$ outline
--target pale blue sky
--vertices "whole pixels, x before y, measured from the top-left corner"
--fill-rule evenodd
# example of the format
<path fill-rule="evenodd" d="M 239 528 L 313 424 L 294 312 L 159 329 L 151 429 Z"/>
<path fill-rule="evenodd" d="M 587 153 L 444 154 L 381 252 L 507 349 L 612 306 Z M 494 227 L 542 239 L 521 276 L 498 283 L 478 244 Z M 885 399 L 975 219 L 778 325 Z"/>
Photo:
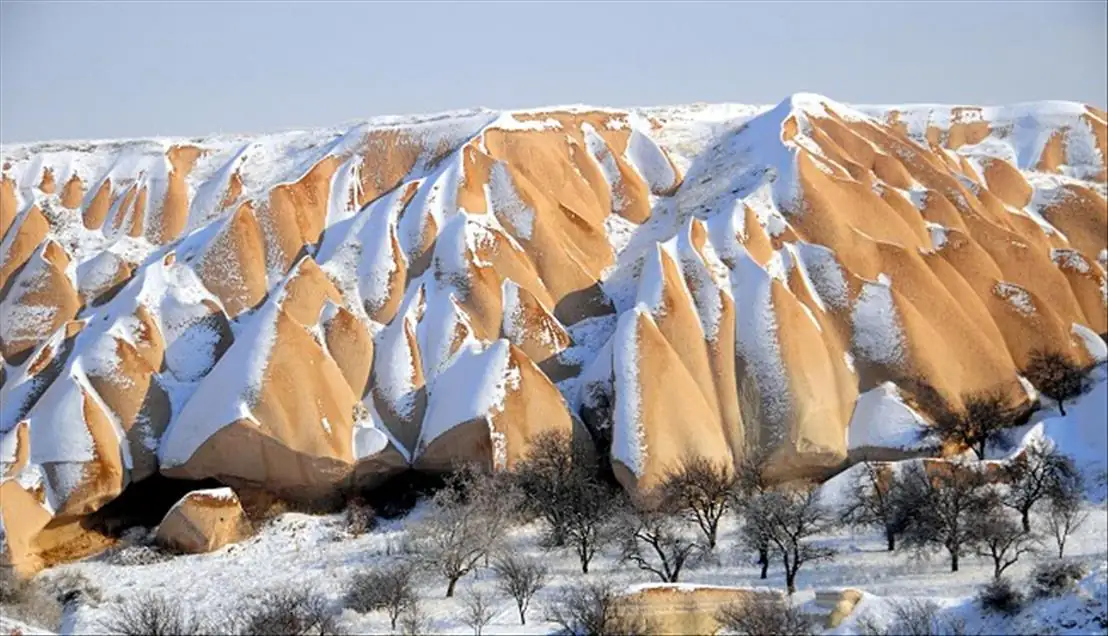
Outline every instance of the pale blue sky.
<path fill-rule="evenodd" d="M 374 115 L 426 112 L 481 106 L 504 108 L 579 103 L 620 106 L 707 102 L 775 103 L 795 91 L 818 92 L 843 102 L 934 102 L 991 104 L 1042 99 L 1067 99 L 1108 106 L 1106 3 L 773 3 L 437 3 L 116 3 L 2 2 L 0 6 L 0 137 L 5 141 L 270 131 L 333 124 Z"/>

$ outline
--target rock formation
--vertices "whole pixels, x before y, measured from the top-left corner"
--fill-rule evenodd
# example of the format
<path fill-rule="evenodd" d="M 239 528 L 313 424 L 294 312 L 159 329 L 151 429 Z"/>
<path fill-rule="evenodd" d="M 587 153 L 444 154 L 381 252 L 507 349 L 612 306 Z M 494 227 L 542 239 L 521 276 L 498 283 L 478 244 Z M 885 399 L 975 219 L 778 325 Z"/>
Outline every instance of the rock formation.
<path fill-rule="evenodd" d="M 1018 372 L 1034 348 L 1056 349 L 1084 362 L 1103 353 L 1108 317 L 1105 113 L 1093 107 L 1057 101 L 993 108 L 930 106 L 847 106 L 816 95 L 795 95 L 772 107 L 720 105 L 618 111 L 583 107 L 503 113 L 480 110 L 425 117 L 375 119 L 353 127 L 263 136 L 4 146 L 0 195 L 0 481 L 3 560 L 27 569 L 88 515 L 151 474 L 263 488 L 290 499 L 318 499 L 349 488 L 372 487 L 405 468 L 439 472 L 460 459 L 509 470 L 538 432 L 586 425 L 627 488 L 649 488 L 685 455 L 700 454 L 730 464 L 752 443 L 770 448 L 779 478 L 826 475 L 842 467 L 851 450 L 908 446 L 930 419 L 916 393 L 924 389 L 958 405 L 963 394 L 998 387 L 1026 400 Z"/>

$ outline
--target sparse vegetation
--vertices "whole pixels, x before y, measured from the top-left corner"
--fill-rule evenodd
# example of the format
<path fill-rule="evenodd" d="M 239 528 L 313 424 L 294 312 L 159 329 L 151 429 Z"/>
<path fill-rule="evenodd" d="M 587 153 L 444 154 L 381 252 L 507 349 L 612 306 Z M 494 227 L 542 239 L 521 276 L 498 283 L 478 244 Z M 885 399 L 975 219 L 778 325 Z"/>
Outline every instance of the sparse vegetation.
<path fill-rule="evenodd" d="M 475 636 L 482 636 L 483 630 L 492 620 L 495 615 L 493 604 L 493 599 L 479 591 L 471 591 L 463 598 L 463 608 L 462 617 L 464 624 L 472 629 Z"/>
<path fill-rule="evenodd" d="M 353 497 L 347 503 L 344 513 L 344 525 L 347 532 L 351 535 L 356 537 L 370 531 L 376 527 L 377 521 L 375 510 L 362 497 Z"/>
<path fill-rule="evenodd" d="M 349 590 L 346 597 L 346 607 L 362 613 L 382 610 L 386 612 L 390 621 L 390 627 L 395 631 L 399 617 L 409 604 L 415 602 L 417 597 L 414 585 L 412 567 L 407 563 L 402 562 L 390 566 L 373 570 L 355 575 L 351 581 Z"/>
<path fill-rule="evenodd" d="M 107 632 L 124 636 L 189 636 L 217 631 L 218 627 L 205 625 L 190 609 L 179 603 L 153 593 L 143 593 L 114 606 L 100 625 Z M 263 632 L 271 635 L 277 632 Z"/>
<path fill-rule="evenodd" d="M 1036 350 L 1029 353 L 1029 361 L 1022 373 L 1038 391 L 1056 402 L 1062 415 L 1066 415 L 1065 402 L 1072 400 L 1086 392 L 1090 385 L 1089 372 L 1091 368 L 1079 364 L 1069 356 L 1057 351 Z"/>
<path fill-rule="evenodd" d="M 519 614 L 521 625 L 526 625 L 526 613 L 535 594 L 546 585 L 548 578 L 548 567 L 537 560 L 522 556 L 510 555 L 504 555 L 496 560 L 494 568 L 499 578 L 497 584 L 500 590 L 515 600 Z"/>
<path fill-rule="evenodd" d="M 325 598 L 304 590 L 279 589 L 269 591 L 259 601 L 256 606 L 246 613 L 242 621 L 242 633 L 263 636 L 336 636 L 343 633 L 338 628 L 335 615 L 329 610 Z"/>
<path fill-rule="evenodd" d="M 1006 615 L 1013 615 L 1019 613 L 1025 601 L 1025 597 L 1013 584 L 1007 577 L 998 577 L 986 584 L 979 593 L 978 600 L 984 610 L 991 612 L 1000 613 Z"/>
<path fill-rule="evenodd" d="M 707 549 L 685 530 L 682 516 L 663 502 L 652 505 L 640 501 L 637 505 L 628 505 L 620 516 L 618 527 L 622 561 L 635 564 L 639 569 L 656 575 L 664 582 L 677 582 L 684 567 L 703 553 Z"/>
<path fill-rule="evenodd" d="M 836 553 L 833 548 L 812 542 L 813 537 L 831 530 L 835 525 L 836 521 L 831 513 L 819 503 L 819 492 L 815 486 L 800 488 L 771 490 L 756 496 L 748 502 L 745 538 L 748 547 L 759 551 L 768 540 L 770 554 L 780 556 L 784 567 L 787 591 L 791 596 L 796 590 L 796 575 L 804 564 L 832 559 Z"/>
<path fill-rule="evenodd" d="M 936 433 L 943 441 L 959 446 L 970 448 L 979 460 L 984 459 L 987 445 L 998 433 L 1015 425 L 1019 418 L 1020 410 L 1011 404 L 1010 398 L 1003 391 L 996 390 L 972 394 L 963 397 L 964 408 L 960 409 L 947 405 L 936 410 L 934 425 L 926 434 Z"/>
<path fill-rule="evenodd" d="M 893 618 L 887 625 L 881 626 L 874 620 L 868 617 L 858 622 L 859 633 L 868 636 L 961 636 L 968 633 L 964 620 L 958 618 L 946 619 L 941 616 L 940 607 L 934 602 L 915 599 L 890 602 Z"/>
<path fill-rule="evenodd" d="M 950 556 L 952 573 L 958 571 L 961 556 L 972 550 L 977 539 L 974 533 L 973 520 L 979 515 L 986 513 L 990 507 L 999 505 L 995 493 L 985 488 L 986 482 L 984 474 L 977 466 L 966 463 L 934 463 L 934 470 L 928 470 L 925 463 L 914 463 L 904 470 L 904 495 L 906 504 L 918 512 L 904 534 L 905 543 L 921 551 L 945 549 Z"/>
<path fill-rule="evenodd" d="M 994 506 L 971 519 L 972 526 L 971 533 L 976 536 L 975 548 L 978 555 L 991 559 L 994 564 L 993 579 L 1000 579 L 1004 571 L 1016 563 L 1021 556 L 1036 551 L 1039 545 L 1038 537 L 1022 528 L 1018 521 L 1010 517 L 1002 507 Z"/>
<path fill-rule="evenodd" d="M 736 481 L 734 473 L 730 467 L 701 456 L 690 456 L 683 459 L 679 468 L 666 476 L 662 486 L 663 496 L 669 506 L 683 514 L 695 523 L 704 537 L 707 550 L 712 551 L 716 547 L 719 524 L 724 515 L 730 508 Z"/>
<path fill-rule="evenodd" d="M 1078 582 L 1087 575 L 1088 571 L 1081 563 L 1071 560 L 1058 559 L 1038 563 L 1031 572 L 1030 577 L 1034 597 L 1057 597 L 1073 590 Z"/>
<path fill-rule="evenodd" d="M 401 615 L 399 621 L 400 633 L 406 636 L 422 636 L 432 633 L 432 622 L 425 612 L 422 602 L 417 598 L 414 602 L 407 605 Z"/>
<path fill-rule="evenodd" d="M 809 633 L 812 627 L 811 620 L 789 601 L 778 596 L 769 596 L 748 601 L 729 604 L 721 607 L 714 617 L 727 633 L 743 636 L 790 636 Z"/>
<path fill-rule="evenodd" d="M 650 622 L 640 613 L 627 610 L 623 600 L 612 583 L 603 581 L 582 584 L 567 588 L 548 608 L 547 620 L 556 623 L 566 632 L 572 634 L 588 634 L 592 636 L 643 636 L 652 633 Z"/>
<path fill-rule="evenodd" d="M 10 567 L 0 567 L 0 613 L 20 621 L 38 625 L 51 630 L 57 630 L 60 626 L 62 615 L 62 604 L 57 597 L 38 580 L 21 580 Z"/>
<path fill-rule="evenodd" d="M 914 513 L 914 509 L 905 502 L 901 478 L 892 470 L 880 471 L 878 465 L 867 460 L 863 460 L 850 485 L 845 506 L 840 515 L 841 520 L 844 524 L 856 527 L 875 527 L 883 532 L 888 550 L 893 551 L 896 547 L 896 538 L 906 531 Z"/>

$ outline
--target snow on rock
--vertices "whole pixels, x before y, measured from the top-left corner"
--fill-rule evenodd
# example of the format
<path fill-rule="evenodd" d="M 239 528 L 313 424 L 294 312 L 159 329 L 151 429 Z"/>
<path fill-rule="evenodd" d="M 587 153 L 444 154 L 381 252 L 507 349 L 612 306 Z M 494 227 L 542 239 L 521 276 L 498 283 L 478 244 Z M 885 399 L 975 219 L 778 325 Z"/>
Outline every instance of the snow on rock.
<path fill-rule="evenodd" d="M 879 277 L 879 281 L 865 283 L 852 311 L 853 337 L 852 346 L 856 354 L 874 363 L 893 366 L 903 362 L 906 352 L 906 336 L 903 330 L 892 295 L 891 282 L 886 278 Z"/>
<path fill-rule="evenodd" d="M 638 375 L 640 371 L 639 360 L 638 324 L 640 320 L 651 320 L 648 307 L 637 307 L 621 316 L 612 339 L 613 347 L 612 369 L 615 373 L 615 390 L 619 398 L 616 402 L 612 430 L 612 459 L 621 463 L 636 477 L 642 476 L 647 452 L 644 424 L 643 403 Z"/>
<path fill-rule="evenodd" d="M 902 400 L 898 387 L 893 382 L 884 382 L 879 386 L 859 395 L 848 427 L 848 449 L 853 450 L 868 448 L 881 448 L 907 450 L 924 446 L 921 434 L 927 430 L 927 424 L 923 417 Z"/>

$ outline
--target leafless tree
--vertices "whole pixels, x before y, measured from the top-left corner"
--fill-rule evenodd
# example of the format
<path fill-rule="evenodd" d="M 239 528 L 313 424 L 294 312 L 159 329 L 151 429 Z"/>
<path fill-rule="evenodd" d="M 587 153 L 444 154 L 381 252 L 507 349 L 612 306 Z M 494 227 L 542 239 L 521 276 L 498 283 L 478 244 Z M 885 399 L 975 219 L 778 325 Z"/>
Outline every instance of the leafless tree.
<path fill-rule="evenodd" d="M 432 624 L 431 620 L 424 610 L 422 602 L 417 598 L 415 601 L 407 605 L 400 617 L 399 624 L 401 633 L 407 636 L 422 636 L 432 633 Z"/>
<path fill-rule="evenodd" d="M 616 512 L 621 506 L 617 503 L 622 495 L 594 475 L 580 473 L 570 484 L 568 491 L 571 496 L 565 508 L 565 537 L 577 555 L 581 565 L 582 573 L 587 574 L 589 566 L 597 551 L 612 541 L 615 528 Z"/>
<path fill-rule="evenodd" d="M 846 504 L 841 513 L 841 521 L 850 526 L 879 527 L 884 534 L 888 550 L 893 551 L 896 547 L 896 538 L 906 530 L 911 520 L 914 509 L 903 500 L 902 485 L 900 478 L 892 468 L 883 472 L 879 470 L 879 465 L 864 459 L 850 483 Z"/>
<path fill-rule="evenodd" d="M 1005 480 L 1008 486 L 1002 497 L 1002 503 L 1020 513 L 1023 530 L 1027 532 L 1031 532 L 1030 515 L 1032 511 L 1040 502 L 1049 498 L 1051 492 L 1057 489 L 1058 484 L 1070 479 L 1077 470 L 1070 458 L 1060 454 L 1049 444 L 1038 439 L 1027 446 L 1025 452 L 1017 457 L 1005 467 Z"/>
<path fill-rule="evenodd" d="M 482 636 L 483 629 L 491 622 L 495 615 L 492 599 L 479 591 L 474 590 L 467 594 L 463 602 L 463 622 L 474 631 L 474 636 Z"/>
<path fill-rule="evenodd" d="M 526 614 L 533 596 L 546 585 L 548 578 L 548 569 L 546 565 L 533 558 L 516 555 L 505 555 L 496 560 L 494 567 L 499 577 L 498 586 L 501 590 L 515 600 L 519 614 L 521 625 L 526 625 Z"/>
<path fill-rule="evenodd" d="M 832 559 L 836 553 L 834 549 L 813 543 L 811 538 L 832 529 L 836 522 L 834 517 L 819 501 L 819 492 L 817 488 L 810 486 L 804 488 L 774 489 L 757 496 L 749 503 L 747 526 L 754 526 L 756 539 L 763 537 L 768 539 L 771 553 L 781 556 L 785 570 L 787 591 L 791 596 L 796 590 L 796 576 L 803 564 Z"/>
<path fill-rule="evenodd" d="M 409 552 L 416 555 L 423 566 L 442 575 L 447 581 L 446 597 L 452 597 L 458 580 L 471 571 L 501 540 L 510 523 L 510 504 L 499 504 L 486 477 L 473 470 L 464 469 L 432 498 L 430 512 L 411 527 L 409 534 Z"/>
<path fill-rule="evenodd" d="M 679 513 L 663 504 L 651 505 L 641 504 L 626 506 L 620 517 L 618 534 L 620 539 L 621 559 L 625 562 L 633 563 L 640 569 L 655 574 L 664 582 L 677 582 L 684 567 L 705 551 L 705 546 L 689 536 L 684 527 L 683 519 Z"/>
<path fill-rule="evenodd" d="M 937 433 L 941 439 L 972 449 L 978 459 L 984 459 L 987 443 L 993 439 L 997 433 L 1014 425 L 1018 418 L 1018 409 L 1012 406 L 1007 395 L 1000 390 L 973 394 L 963 397 L 964 409 L 959 409 L 948 406 L 935 413 L 934 427 L 925 434 Z"/>
<path fill-rule="evenodd" d="M 1090 385 L 1089 368 L 1078 364 L 1069 356 L 1057 351 L 1036 350 L 1029 353 L 1029 363 L 1022 373 L 1039 392 L 1057 402 L 1061 414 L 1065 416 L 1064 402 L 1075 398 L 1086 392 Z"/>
<path fill-rule="evenodd" d="M 980 556 L 991 558 L 994 564 L 994 579 L 999 579 L 1008 568 L 1016 563 L 1021 556 L 1035 551 L 1039 546 L 1038 538 L 1029 531 L 1025 531 L 1017 521 L 1011 518 L 1004 508 L 996 506 L 971 519 L 971 532 L 976 536 L 975 551 Z"/>
<path fill-rule="evenodd" d="M 359 612 L 383 610 L 389 615 L 391 629 L 396 630 L 398 618 L 407 606 L 416 600 L 417 596 L 413 579 L 413 569 L 410 564 L 404 562 L 358 574 L 353 577 L 346 599 L 346 606 Z"/>
<path fill-rule="evenodd" d="M 1082 475 L 1078 470 L 1053 483 L 1050 491 L 1045 519 L 1047 530 L 1054 539 L 1058 549 L 1058 557 L 1063 559 L 1065 546 L 1069 536 L 1083 524 L 1089 515 L 1081 508 L 1084 496 L 1084 483 Z"/>
<path fill-rule="evenodd" d="M 570 434 L 558 431 L 548 431 L 540 434 L 532 440 L 527 455 L 516 464 L 512 473 L 516 484 L 524 495 L 521 502 L 526 511 L 541 518 L 546 523 L 546 541 L 554 547 L 566 546 L 569 518 L 572 514 L 572 501 L 581 482 L 593 478 L 598 470 L 594 452 L 585 440 L 576 439 Z"/>
<path fill-rule="evenodd" d="M 736 464 L 736 477 L 732 495 L 732 507 L 746 518 L 743 528 L 743 540 L 758 556 L 758 563 L 761 569 L 760 578 L 767 579 L 770 561 L 770 543 L 758 524 L 750 522 L 749 504 L 756 497 L 770 490 L 771 485 L 766 476 L 766 469 L 769 458 L 769 452 L 766 448 L 750 445 Z"/>
<path fill-rule="evenodd" d="M 559 625 L 568 634 L 587 634 L 591 636 L 642 636 L 653 633 L 652 624 L 639 612 L 631 611 L 626 607 L 626 603 L 613 584 L 606 581 L 600 581 L 572 586 L 564 590 L 547 610 L 547 620 Z"/>
<path fill-rule="evenodd" d="M 951 556 L 951 571 L 958 571 L 960 557 L 974 546 L 973 518 L 1000 504 L 994 492 L 987 488 L 984 475 L 974 464 L 952 463 L 935 463 L 935 469 L 928 471 L 924 463 L 914 463 L 904 470 L 905 501 L 918 512 L 904 534 L 905 543 L 920 550 L 944 548 Z"/>
<path fill-rule="evenodd" d="M 939 605 L 932 601 L 924 601 L 917 599 L 909 599 L 902 601 L 893 601 L 889 603 L 893 619 L 890 624 L 882 626 L 871 617 L 863 617 L 858 622 L 859 633 L 868 636 L 961 636 L 969 633 L 964 620 L 959 617 L 944 619 Z"/>
<path fill-rule="evenodd" d="M 704 536 L 709 552 L 716 547 L 719 523 L 731 505 L 736 482 L 735 474 L 730 467 L 701 456 L 687 456 L 681 462 L 679 468 L 666 476 L 662 486 L 663 497 L 675 508 L 695 522 Z"/>
<path fill-rule="evenodd" d="M 729 633 L 745 636 L 790 636 L 809 633 L 812 627 L 810 618 L 801 612 L 798 607 L 785 598 L 768 595 L 764 598 L 757 597 L 746 601 L 731 603 L 720 608 L 715 615 L 716 621 Z"/>

